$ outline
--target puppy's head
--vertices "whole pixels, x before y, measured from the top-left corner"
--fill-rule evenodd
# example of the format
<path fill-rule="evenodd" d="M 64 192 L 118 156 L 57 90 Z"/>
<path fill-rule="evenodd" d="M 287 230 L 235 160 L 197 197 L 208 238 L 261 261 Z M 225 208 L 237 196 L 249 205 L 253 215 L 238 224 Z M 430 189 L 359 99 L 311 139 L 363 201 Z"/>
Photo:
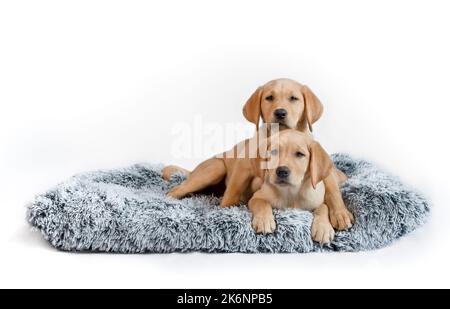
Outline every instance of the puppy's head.
<path fill-rule="evenodd" d="M 277 123 L 282 127 L 294 129 L 296 128 L 304 131 L 308 128 L 312 132 L 312 124 L 316 122 L 321 116 L 323 111 L 323 105 L 310 89 L 306 85 L 302 85 L 295 81 L 288 79 L 278 79 L 269 82 L 257 89 L 248 100 L 243 109 L 244 117 L 249 121 L 255 124 L 258 129 L 259 125 L 259 119 L 262 118 L 264 123 Z"/>
<path fill-rule="evenodd" d="M 304 180 L 309 180 L 314 188 L 321 181 L 329 175 L 333 166 L 331 159 L 319 143 L 315 141 L 307 134 L 292 129 L 290 130 L 284 130 L 270 138 L 268 148 L 270 152 L 268 155 L 269 164 L 269 168 L 267 172 L 268 181 L 272 184 L 280 188 L 284 187 L 299 188 Z"/>

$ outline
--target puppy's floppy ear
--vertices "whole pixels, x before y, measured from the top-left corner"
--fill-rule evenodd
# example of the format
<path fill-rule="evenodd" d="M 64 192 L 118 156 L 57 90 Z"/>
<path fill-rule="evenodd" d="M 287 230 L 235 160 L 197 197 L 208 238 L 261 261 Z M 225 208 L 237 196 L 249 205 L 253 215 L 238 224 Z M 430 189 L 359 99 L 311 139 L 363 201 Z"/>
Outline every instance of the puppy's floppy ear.
<path fill-rule="evenodd" d="M 311 180 L 313 188 L 315 189 L 317 184 L 329 176 L 331 172 L 333 167 L 333 163 L 330 157 L 318 142 L 312 141 L 309 147 L 310 154 L 309 171 L 311 176 Z"/>
<path fill-rule="evenodd" d="M 258 87 L 255 91 L 247 101 L 243 108 L 243 114 L 246 119 L 250 122 L 254 123 L 258 129 L 259 125 L 259 121 L 261 113 L 261 99 L 263 87 Z"/>
<path fill-rule="evenodd" d="M 303 117 L 303 121 L 307 120 L 308 128 L 312 133 L 312 126 L 321 116 L 323 112 L 323 106 L 322 104 L 315 94 L 311 91 L 309 87 L 305 85 L 301 85 L 301 92 L 302 92 L 305 104 L 305 111 Z"/>

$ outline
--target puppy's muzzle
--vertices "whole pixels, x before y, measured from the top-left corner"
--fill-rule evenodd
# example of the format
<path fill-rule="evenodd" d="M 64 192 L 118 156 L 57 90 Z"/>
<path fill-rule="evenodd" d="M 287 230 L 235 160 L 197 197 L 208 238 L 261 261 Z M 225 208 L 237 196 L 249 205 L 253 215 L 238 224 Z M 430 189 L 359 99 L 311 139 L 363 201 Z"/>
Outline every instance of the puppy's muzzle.
<path fill-rule="evenodd" d="M 281 108 L 282 109 L 277 109 L 274 111 L 274 115 L 277 120 L 283 120 L 287 117 L 287 113 L 288 114 L 286 110 Z"/>

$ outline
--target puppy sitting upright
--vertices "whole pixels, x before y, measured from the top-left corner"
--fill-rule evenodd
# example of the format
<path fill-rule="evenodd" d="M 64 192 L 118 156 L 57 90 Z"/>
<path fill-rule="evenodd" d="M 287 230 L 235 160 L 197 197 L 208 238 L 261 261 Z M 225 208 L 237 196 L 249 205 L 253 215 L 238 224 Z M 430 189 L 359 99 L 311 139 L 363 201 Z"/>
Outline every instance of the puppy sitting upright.
<path fill-rule="evenodd" d="M 274 232 L 276 225 L 273 214 L 272 208 L 298 208 L 314 212 L 314 218 L 311 230 L 313 240 L 322 244 L 331 242 L 334 237 L 334 230 L 329 219 L 328 208 L 325 202 L 325 187 L 323 181 L 333 171 L 333 163 L 321 145 L 312 139 L 310 134 L 291 129 L 286 129 L 268 139 L 270 152 L 267 161 L 262 163 L 268 164 L 264 176 L 264 181 L 260 189 L 255 192 L 248 205 L 253 216 L 252 225 L 256 232 L 265 234 Z"/>

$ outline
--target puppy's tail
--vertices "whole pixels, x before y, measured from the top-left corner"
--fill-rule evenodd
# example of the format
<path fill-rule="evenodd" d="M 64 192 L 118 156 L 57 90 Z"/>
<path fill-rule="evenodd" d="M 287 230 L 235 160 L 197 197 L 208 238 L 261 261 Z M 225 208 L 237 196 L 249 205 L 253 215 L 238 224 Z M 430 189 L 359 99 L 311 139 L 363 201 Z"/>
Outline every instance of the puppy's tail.
<path fill-rule="evenodd" d="M 170 166 L 165 166 L 162 170 L 162 175 L 163 179 L 167 181 L 170 180 L 171 176 L 176 173 L 180 173 L 187 177 L 188 176 L 189 176 L 191 172 L 183 168 L 173 165 L 168 165 Z"/>

